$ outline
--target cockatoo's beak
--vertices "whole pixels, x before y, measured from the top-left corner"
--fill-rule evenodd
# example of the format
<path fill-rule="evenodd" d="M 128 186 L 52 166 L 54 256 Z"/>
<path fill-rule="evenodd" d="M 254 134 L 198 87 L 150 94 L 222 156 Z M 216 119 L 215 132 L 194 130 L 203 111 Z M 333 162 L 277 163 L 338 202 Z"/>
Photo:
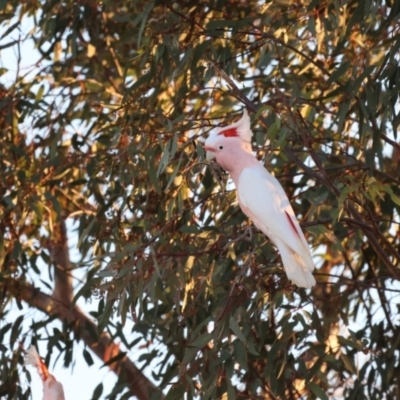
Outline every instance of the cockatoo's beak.
<path fill-rule="evenodd" d="M 206 155 L 206 159 L 209 161 L 213 160 L 215 157 L 215 153 L 210 151 L 207 151 Z"/>
<path fill-rule="evenodd" d="M 215 158 L 215 153 L 211 147 L 206 146 L 204 147 L 206 151 L 206 158 L 209 162 L 210 161 Z"/>

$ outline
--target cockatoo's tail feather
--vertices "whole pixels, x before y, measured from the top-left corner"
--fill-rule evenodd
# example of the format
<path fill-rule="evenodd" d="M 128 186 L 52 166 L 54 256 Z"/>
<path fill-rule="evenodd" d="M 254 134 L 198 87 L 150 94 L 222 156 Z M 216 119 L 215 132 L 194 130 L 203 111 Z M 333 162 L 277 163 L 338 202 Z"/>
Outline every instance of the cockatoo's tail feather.
<path fill-rule="evenodd" d="M 311 271 L 302 258 L 289 247 L 281 240 L 277 239 L 276 244 L 279 250 L 282 260 L 285 271 L 288 278 L 299 287 L 310 288 L 316 283 L 315 279 L 311 272 Z"/>
<path fill-rule="evenodd" d="M 25 355 L 24 362 L 25 365 L 31 365 L 37 368 L 39 375 L 44 383 L 47 379 L 49 375 L 49 371 L 48 371 L 47 367 L 40 357 L 34 345 L 31 345 L 31 346 L 27 351 Z"/>

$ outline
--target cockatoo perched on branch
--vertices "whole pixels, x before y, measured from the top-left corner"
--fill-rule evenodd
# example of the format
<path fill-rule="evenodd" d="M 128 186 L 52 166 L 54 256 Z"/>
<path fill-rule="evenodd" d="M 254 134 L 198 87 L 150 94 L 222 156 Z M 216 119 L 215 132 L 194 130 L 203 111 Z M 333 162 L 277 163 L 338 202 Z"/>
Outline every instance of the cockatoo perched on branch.
<path fill-rule="evenodd" d="M 33 345 L 27 350 L 24 361 L 25 365 L 31 365 L 37 368 L 39 374 L 42 380 L 43 384 L 43 400 L 65 400 L 65 398 L 62 384 L 56 380 L 54 376 L 50 374 L 46 366 L 42 360 L 37 352 L 36 348 Z"/>
<path fill-rule="evenodd" d="M 277 179 L 270 174 L 259 162 L 252 153 L 251 142 L 252 132 L 250 126 L 250 119 L 245 109 L 242 118 L 237 122 L 229 126 L 219 129 L 211 134 L 205 142 L 205 149 L 209 160 L 215 158 L 217 163 L 230 174 L 236 187 L 240 206 L 242 210 L 265 235 L 269 237 L 278 248 L 280 252 L 284 268 L 289 279 L 293 281 L 298 287 L 311 288 L 316 282 L 311 272 L 314 270 L 314 265 L 306 239 L 296 219 L 292 208 L 282 186 Z"/>

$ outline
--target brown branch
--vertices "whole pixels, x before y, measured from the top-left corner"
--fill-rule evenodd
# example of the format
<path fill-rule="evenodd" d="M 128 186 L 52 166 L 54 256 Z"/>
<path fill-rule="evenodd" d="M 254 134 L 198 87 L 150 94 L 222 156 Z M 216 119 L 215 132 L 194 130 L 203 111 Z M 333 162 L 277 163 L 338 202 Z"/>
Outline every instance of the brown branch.
<path fill-rule="evenodd" d="M 386 247 L 395 259 L 396 258 L 400 263 L 400 254 L 383 234 L 379 228 L 376 222 L 373 217 L 374 217 L 369 207 L 365 207 L 370 217 L 371 222 L 374 228 L 375 228 L 375 232 L 377 235 L 386 246 Z"/>
<path fill-rule="evenodd" d="M 31 307 L 35 307 L 49 316 L 56 316 L 61 320 L 67 320 L 70 324 L 75 335 L 83 340 L 96 356 L 106 363 L 114 357 L 119 356 L 118 360 L 107 366 L 116 374 L 118 375 L 125 374 L 131 394 L 135 396 L 140 400 L 148 400 L 151 398 L 164 399 L 162 391 L 155 386 L 130 359 L 119 350 L 119 346 L 115 344 L 109 334 L 104 332 L 98 335 L 97 325 L 81 310 L 76 305 L 72 309 L 64 304 L 56 301 L 53 297 L 43 293 L 32 285 L 28 283 L 19 283 L 13 289 L 13 294 L 17 299 L 25 301 Z M 58 303 L 56 308 L 54 303 Z"/>
<path fill-rule="evenodd" d="M 11 290 L 14 297 L 19 300 L 25 301 L 31 307 L 35 307 L 49 316 L 56 316 L 62 321 L 66 320 L 77 338 L 81 338 L 97 357 L 106 363 L 112 359 L 116 357 L 116 361 L 107 366 L 117 375 L 125 375 L 131 393 L 140 400 L 147 400 L 151 398 L 164 399 L 163 394 L 132 362 L 119 348 L 113 341 L 110 335 L 105 332 L 99 334 L 97 325 L 76 305 L 72 306 L 73 293 L 72 280 L 72 266 L 69 255 L 67 232 L 64 219 L 56 216 L 56 222 L 52 227 L 52 236 L 46 243 L 52 260 L 54 264 L 54 290 L 51 296 L 43 293 L 29 283 L 14 283 Z"/>
<path fill-rule="evenodd" d="M 396 330 L 393 325 L 390 313 L 390 306 L 388 311 L 388 301 L 383 292 L 382 287 L 383 286 L 384 288 L 384 283 L 378 279 L 377 278 L 377 283 L 376 287 L 379 297 L 381 304 L 381 306 L 384 312 L 387 322 L 388 325 L 394 334 Z M 372 264 L 367 256 L 363 247 L 361 247 L 361 250 L 364 256 L 365 261 L 368 265 L 370 270 L 374 277 L 374 279 L 378 277 Z M 361 293 L 360 294 L 360 298 L 362 298 Z"/>
<path fill-rule="evenodd" d="M 68 241 L 65 222 L 63 218 L 57 216 L 57 223 L 53 227 L 53 231 L 52 238 L 47 243 L 47 247 L 49 248 L 50 256 L 54 264 L 54 288 L 52 297 L 69 308 L 73 298 L 72 275 L 72 266 L 70 261 L 68 245 Z"/>
<path fill-rule="evenodd" d="M 376 234 L 371 227 L 371 229 L 363 229 L 364 234 L 366 235 L 373 248 L 374 248 L 379 257 L 397 280 L 400 280 L 400 272 L 390 261 L 385 251 L 380 244 L 376 238 Z M 348 204 L 346 208 L 351 215 L 352 215 L 355 220 L 362 223 L 362 217 L 354 207 L 352 204 Z"/>

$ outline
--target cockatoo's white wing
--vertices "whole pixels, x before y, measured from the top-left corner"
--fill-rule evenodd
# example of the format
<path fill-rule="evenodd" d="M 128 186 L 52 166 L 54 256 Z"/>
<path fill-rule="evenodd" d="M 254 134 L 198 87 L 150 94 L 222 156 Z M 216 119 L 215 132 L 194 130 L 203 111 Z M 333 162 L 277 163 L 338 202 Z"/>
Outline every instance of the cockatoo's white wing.
<path fill-rule="evenodd" d="M 275 177 L 268 173 L 268 171 L 260 165 L 260 167 L 252 168 L 245 168 L 240 175 L 238 187 L 238 194 L 241 205 L 249 209 L 256 221 L 254 221 L 262 231 L 273 239 L 277 237 L 286 243 L 292 250 L 302 256 L 304 252 L 309 253 L 308 245 L 299 225 L 297 221 L 294 217 L 294 212 L 282 187 Z"/>
<path fill-rule="evenodd" d="M 290 271 L 294 269 L 293 264 L 289 265 L 285 265 L 285 260 L 290 258 L 285 252 L 294 252 L 290 255 L 297 263 L 301 265 L 301 270 L 305 269 L 309 271 L 313 270 L 314 266 L 309 249 L 308 244 L 296 219 L 293 210 L 285 193 L 282 187 L 276 178 L 271 175 L 265 168 L 260 165 L 259 167 L 246 168 L 240 173 L 237 191 L 240 204 L 245 214 L 251 218 L 256 226 L 276 244 L 281 252 L 282 257 L 286 271 L 290 279 L 297 283 Z M 309 287 L 316 282 L 310 273 L 306 273 L 309 282 L 306 286 L 300 283 L 299 286 Z"/>

